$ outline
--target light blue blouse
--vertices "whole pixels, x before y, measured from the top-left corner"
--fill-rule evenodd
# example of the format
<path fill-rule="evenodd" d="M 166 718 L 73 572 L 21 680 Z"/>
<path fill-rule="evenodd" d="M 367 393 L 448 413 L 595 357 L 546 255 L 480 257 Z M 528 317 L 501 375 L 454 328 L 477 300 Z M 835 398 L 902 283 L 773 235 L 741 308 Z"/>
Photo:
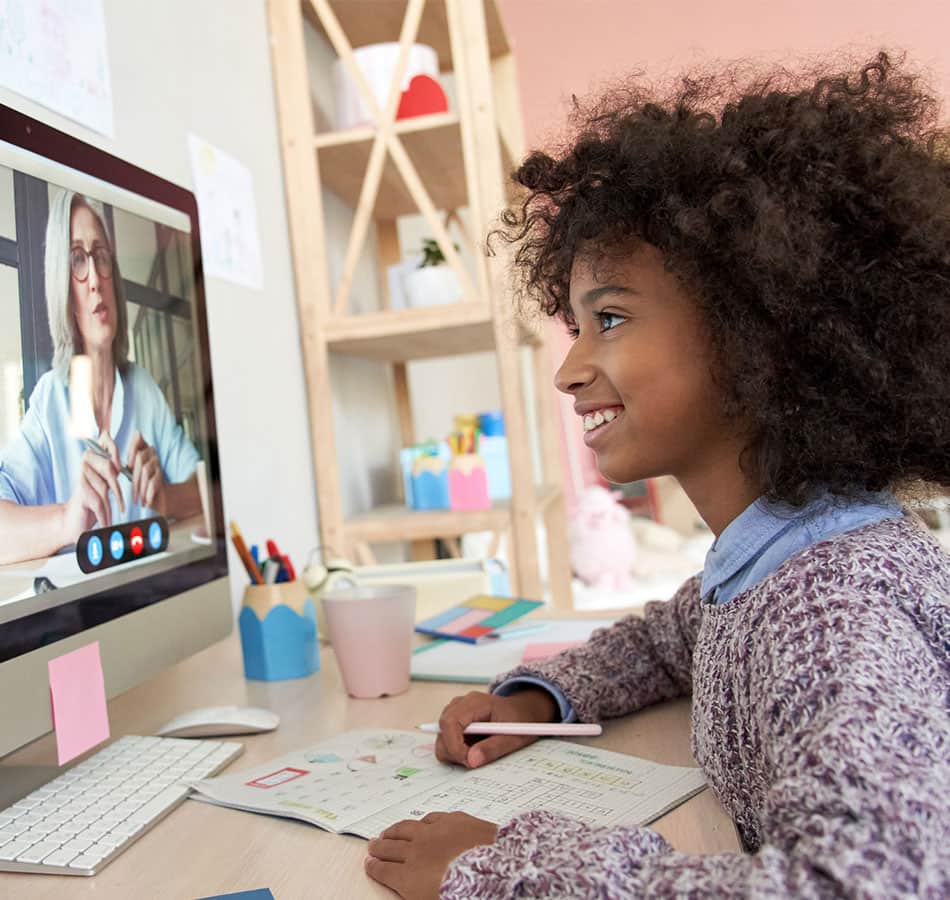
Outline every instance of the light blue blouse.
<path fill-rule="evenodd" d="M 18 434 L 0 453 L 0 498 L 24 505 L 44 505 L 67 502 L 77 483 L 85 445 L 71 434 L 68 381 L 54 371 L 49 371 L 40 378 L 30 398 L 30 404 Z M 187 480 L 194 474 L 199 454 L 176 421 L 159 387 L 144 369 L 130 362 L 123 375 L 117 371 L 112 403 L 110 433 L 118 448 L 121 460 L 127 461 L 131 441 L 136 430 L 156 450 L 166 483 L 179 483 Z M 119 481 L 127 512 L 120 514 L 116 499 L 110 495 L 113 522 L 131 521 L 151 516 L 154 512 L 131 501 L 131 480 L 121 475 Z"/>
<path fill-rule="evenodd" d="M 828 537 L 884 519 L 902 515 L 901 507 L 890 493 L 872 494 L 861 500 L 844 500 L 824 496 L 798 509 L 779 504 L 771 504 L 759 497 L 723 530 L 707 553 L 701 579 L 701 597 L 704 603 L 723 605 L 742 592 L 763 580 L 794 554 Z M 521 684 L 531 684 L 548 689 L 557 701 L 564 722 L 574 721 L 576 716 L 565 695 L 552 684 L 532 676 L 521 676 L 504 681 L 494 689 L 496 694 L 509 695 Z"/>

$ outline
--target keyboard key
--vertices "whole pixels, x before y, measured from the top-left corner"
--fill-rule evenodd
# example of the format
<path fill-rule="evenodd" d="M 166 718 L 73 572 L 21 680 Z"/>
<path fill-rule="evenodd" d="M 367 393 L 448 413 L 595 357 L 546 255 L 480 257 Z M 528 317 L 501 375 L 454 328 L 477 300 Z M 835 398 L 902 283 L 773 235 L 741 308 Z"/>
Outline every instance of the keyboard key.
<path fill-rule="evenodd" d="M 92 869 L 103 857 L 97 854 L 83 854 L 69 862 L 69 868 L 82 869 Z"/>
<path fill-rule="evenodd" d="M 71 820 L 72 815 L 62 810 L 52 813 L 45 818 L 44 822 L 60 825 Z"/>
<path fill-rule="evenodd" d="M 40 841 L 32 846 L 16 857 L 16 861 L 28 863 L 37 863 L 43 860 L 47 856 L 59 849 L 60 845 L 54 842 Z"/>
<path fill-rule="evenodd" d="M 143 824 L 133 821 L 125 821 L 112 828 L 110 833 L 114 835 L 118 835 L 124 838 L 136 833 L 141 830 Z"/>
<path fill-rule="evenodd" d="M 67 866 L 72 860 L 76 858 L 79 854 L 72 851 L 61 848 L 48 856 L 43 860 L 44 864 L 54 866 Z"/>
<path fill-rule="evenodd" d="M 18 816 L 15 822 L 18 825 L 28 828 L 42 821 L 42 817 L 27 813 L 23 815 Z"/>
<path fill-rule="evenodd" d="M 28 837 L 22 837 L 9 842 L 0 848 L 0 860 L 15 860 L 22 853 L 28 850 L 37 841 Z"/>
<path fill-rule="evenodd" d="M 161 792 L 130 817 L 130 821 L 142 823 L 147 822 L 159 815 L 167 808 L 181 798 L 185 797 L 191 791 L 186 787 L 170 787 Z"/>
<path fill-rule="evenodd" d="M 62 845 L 62 850 L 67 850 L 74 851 L 77 855 L 85 852 L 88 848 L 92 846 L 95 841 L 91 839 L 83 838 L 76 838 Z"/>
<path fill-rule="evenodd" d="M 55 831 L 50 833 L 46 836 L 45 840 L 58 842 L 60 846 L 74 839 L 76 831 L 68 828 L 64 829 L 62 825 L 60 828 Z"/>

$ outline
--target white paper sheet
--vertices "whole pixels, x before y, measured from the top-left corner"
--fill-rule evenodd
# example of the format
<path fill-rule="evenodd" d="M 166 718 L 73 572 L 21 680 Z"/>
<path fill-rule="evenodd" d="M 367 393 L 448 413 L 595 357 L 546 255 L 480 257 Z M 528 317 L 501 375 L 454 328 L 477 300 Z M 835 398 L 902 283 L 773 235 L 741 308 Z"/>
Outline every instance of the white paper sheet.
<path fill-rule="evenodd" d="M 564 642 L 574 640 L 587 640 L 594 630 L 611 626 L 613 619 L 547 621 L 543 630 L 527 633 L 520 637 L 472 644 L 449 640 L 435 642 L 416 648 L 411 661 L 411 678 L 418 680 L 454 681 L 487 684 L 496 676 L 520 664 L 525 647 L 532 643 Z M 537 619 L 524 619 L 521 624 L 528 625 L 535 624 Z"/>
<path fill-rule="evenodd" d="M 199 213 L 202 259 L 205 274 L 256 289 L 262 289 L 262 265 L 252 176 L 247 167 L 228 154 L 195 135 L 189 135 L 189 147 L 194 185 Z"/>
<path fill-rule="evenodd" d="M 0 85 L 109 137 L 114 137 L 114 121 L 103 0 L 0 0 Z"/>
<path fill-rule="evenodd" d="M 300 819 L 330 831 L 372 838 L 394 822 L 409 818 L 418 819 L 430 812 L 460 810 L 500 825 L 519 813 L 541 808 L 559 812 L 595 825 L 644 825 L 703 789 L 705 782 L 700 769 L 666 766 L 631 756 L 560 740 L 542 740 L 481 769 L 469 770 L 442 765 L 433 758 L 433 736 L 408 731 L 364 730 L 345 733 L 315 746 L 240 772 L 196 782 L 197 799 L 246 810 Z"/>

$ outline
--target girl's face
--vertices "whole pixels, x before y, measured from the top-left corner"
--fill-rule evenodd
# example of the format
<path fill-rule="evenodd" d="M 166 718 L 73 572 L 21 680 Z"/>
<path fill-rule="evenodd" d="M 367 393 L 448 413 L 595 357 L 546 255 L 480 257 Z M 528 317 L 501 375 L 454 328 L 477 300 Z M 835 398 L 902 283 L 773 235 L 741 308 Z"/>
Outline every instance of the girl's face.
<path fill-rule="evenodd" d="M 70 233 L 71 309 L 86 353 L 111 349 L 117 326 L 117 310 L 112 277 L 112 256 L 98 217 L 85 205 L 77 205 L 71 214 Z"/>
<path fill-rule="evenodd" d="M 576 326 L 574 342 L 555 378 L 558 389 L 574 397 L 576 413 L 584 419 L 585 443 L 594 451 L 600 471 L 610 482 L 623 483 L 671 473 L 685 485 L 704 476 L 706 480 L 725 464 L 735 469 L 737 454 L 736 436 L 726 427 L 711 376 L 711 358 L 699 310 L 675 277 L 665 271 L 660 251 L 642 243 L 626 255 L 598 263 L 597 277 L 582 255 L 575 260 L 570 283 L 570 303 Z"/>

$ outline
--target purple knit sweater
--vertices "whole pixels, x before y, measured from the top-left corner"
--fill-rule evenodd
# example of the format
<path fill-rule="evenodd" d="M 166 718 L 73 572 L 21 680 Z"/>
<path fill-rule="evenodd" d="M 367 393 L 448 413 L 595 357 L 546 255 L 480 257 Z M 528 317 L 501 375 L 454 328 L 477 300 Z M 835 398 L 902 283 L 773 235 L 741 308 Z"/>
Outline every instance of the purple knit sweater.
<path fill-rule="evenodd" d="M 913 517 L 892 518 L 834 536 L 794 555 L 770 576 L 721 607 L 700 605 L 697 578 L 689 580 L 668 603 L 647 604 L 644 618 L 630 617 L 594 634 L 589 643 L 531 667 L 521 667 L 505 675 L 534 674 L 559 686 L 584 722 L 622 716 L 647 705 L 693 692 L 692 749 L 710 784 L 738 828 L 748 854 L 693 855 L 676 852 L 656 833 L 644 827 L 595 828 L 543 810 L 520 815 L 500 828 L 495 843 L 462 853 L 451 865 L 440 889 L 443 900 L 490 898 L 771 897 L 950 898 L 950 558 Z"/>

